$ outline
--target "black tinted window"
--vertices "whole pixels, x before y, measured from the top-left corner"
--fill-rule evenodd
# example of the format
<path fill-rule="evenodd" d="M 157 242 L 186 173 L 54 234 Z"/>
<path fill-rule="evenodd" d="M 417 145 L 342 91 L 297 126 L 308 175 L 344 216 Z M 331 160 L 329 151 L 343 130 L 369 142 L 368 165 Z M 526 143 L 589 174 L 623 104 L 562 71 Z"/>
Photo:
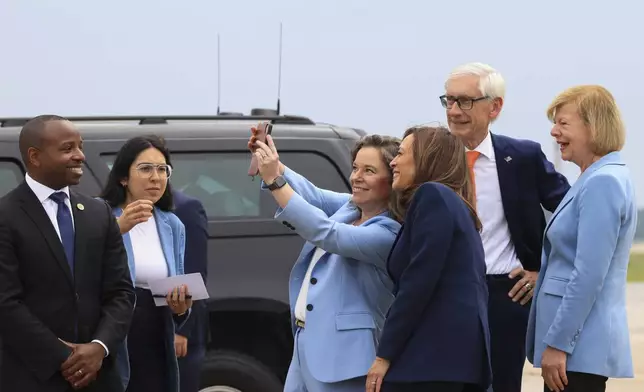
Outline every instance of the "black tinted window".
<path fill-rule="evenodd" d="M 274 216 L 276 205 L 271 195 L 260 190 L 260 176 L 253 179 L 247 175 L 251 155 L 245 152 L 179 153 L 175 151 L 172 155 L 173 171 L 171 181 L 173 187 L 199 199 L 204 206 L 209 218 L 217 220 L 229 220 L 270 218 Z M 312 153 L 293 153 L 285 152 L 280 154 L 281 160 L 290 167 L 306 177 L 319 187 L 340 192 L 348 192 L 349 188 L 336 168 L 329 160 L 320 155 Z M 110 167 L 114 156 L 103 156 Z"/>
<path fill-rule="evenodd" d="M 22 182 L 24 178 L 24 174 L 20 166 L 14 161 L 10 161 L 2 160 L 0 163 L 0 198 L 18 186 Z"/>

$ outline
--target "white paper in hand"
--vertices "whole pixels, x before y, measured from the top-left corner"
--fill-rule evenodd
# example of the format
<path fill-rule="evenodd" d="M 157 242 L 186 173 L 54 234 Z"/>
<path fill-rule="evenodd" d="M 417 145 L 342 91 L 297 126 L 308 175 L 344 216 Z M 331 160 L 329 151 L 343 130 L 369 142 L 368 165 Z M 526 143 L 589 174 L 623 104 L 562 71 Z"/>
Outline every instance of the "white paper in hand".
<path fill-rule="evenodd" d="M 186 285 L 187 289 L 187 294 L 191 295 L 193 301 L 199 300 L 208 299 L 209 295 L 201 275 L 200 273 L 190 273 L 192 274 L 178 275 L 174 276 L 149 282 L 150 290 L 153 296 L 155 296 L 154 300 L 156 306 L 167 306 L 166 295 L 177 286 Z"/>

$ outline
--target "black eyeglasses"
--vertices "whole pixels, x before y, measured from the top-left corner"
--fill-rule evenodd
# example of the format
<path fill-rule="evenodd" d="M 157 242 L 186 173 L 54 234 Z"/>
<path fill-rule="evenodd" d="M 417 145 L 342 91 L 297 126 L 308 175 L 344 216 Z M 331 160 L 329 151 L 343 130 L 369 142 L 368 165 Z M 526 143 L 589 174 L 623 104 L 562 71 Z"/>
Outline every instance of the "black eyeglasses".
<path fill-rule="evenodd" d="M 452 107 L 456 103 L 460 109 L 465 110 L 470 110 L 473 106 L 475 102 L 487 99 L 490 97 L 486 96 L 476 98 L 464 97 L 457 97 L 445 95 L 441 95 L 439 98 L 443 107 L 447 109 Z"/>

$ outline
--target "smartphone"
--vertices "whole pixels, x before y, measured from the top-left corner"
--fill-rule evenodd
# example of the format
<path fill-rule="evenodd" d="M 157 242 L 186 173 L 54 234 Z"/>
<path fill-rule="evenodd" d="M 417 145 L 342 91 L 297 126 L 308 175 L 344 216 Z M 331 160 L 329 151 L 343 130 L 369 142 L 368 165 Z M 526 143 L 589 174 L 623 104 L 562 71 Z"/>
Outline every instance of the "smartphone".
<path fill-rule="evenodd" d="M 271 134 L 272 130 L 272 124 L 268 122 L 264 122 L 259 124 L 257 128 L 257 132 L 256 136 L 259 141 L 266 143 L 266 136 Z M 258 163 L 257 159 L 253 153 L 251 156 L 251 160 L 248 172 L 248 175 L 253 177 L 259 174 Z"/>

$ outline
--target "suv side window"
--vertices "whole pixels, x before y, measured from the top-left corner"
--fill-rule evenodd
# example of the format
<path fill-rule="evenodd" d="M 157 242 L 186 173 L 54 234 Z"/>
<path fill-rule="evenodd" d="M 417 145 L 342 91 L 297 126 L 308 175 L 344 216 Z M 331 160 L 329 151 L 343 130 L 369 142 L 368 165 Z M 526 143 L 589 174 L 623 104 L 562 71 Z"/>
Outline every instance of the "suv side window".
<path fill-rule="evenodd" d="M 270 218 L 274 216 L 276 205 L 268 193 L 260 189 L 261 178 L 257 176 L 254 180 L 247 175 L 250 158 L 248 152 L 186 153 L 175 153 L 171 156 L 174 168 L 171 181 L 174 187 L 201 201 L 209 218 L 218 220 Z M 319 187 L 345 193 L 349 189 L 333 164 L 324 157 L 313 153 L 295 153 L 285 152 L 279 154 L 282 162 L 306 177 Z"/>
<path fill-rule="evenodd" d="M 12 160 L 0 160 L 0 198 L 18 186 L 24 179 L 25 174 L 24 173 L 21 166 L 16 162 Z"/>
<path fill-rule="evenodd" d="M 173 173 L 170 181 L 174 188 L 200 200 L 210 220 L 272 219 L 276 209 L 276 205 L 269 193 L 260 189 L 260 177 L 251 178 L 247 174 L 250 158 L 249 152 L 172 152 Z M 309 152 L 284 152 L 279 155 L 283 163 L 307 178 L 318 187 L 339 192 L 350 192 L 349 188 L 336 166 L 324 156 Z M 110 169 L 115 155 L 103 155 L 102 157 Z"/>

